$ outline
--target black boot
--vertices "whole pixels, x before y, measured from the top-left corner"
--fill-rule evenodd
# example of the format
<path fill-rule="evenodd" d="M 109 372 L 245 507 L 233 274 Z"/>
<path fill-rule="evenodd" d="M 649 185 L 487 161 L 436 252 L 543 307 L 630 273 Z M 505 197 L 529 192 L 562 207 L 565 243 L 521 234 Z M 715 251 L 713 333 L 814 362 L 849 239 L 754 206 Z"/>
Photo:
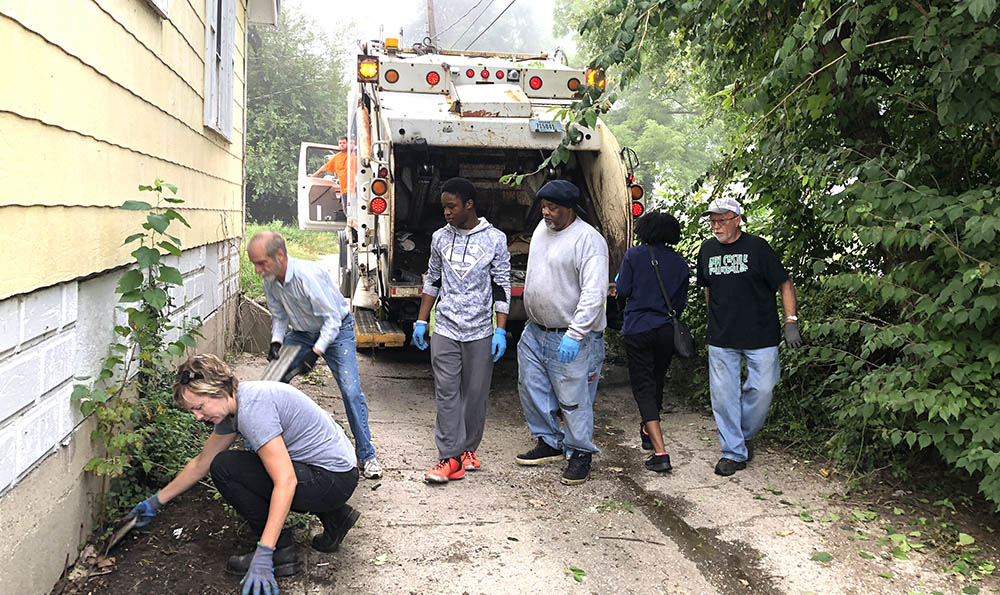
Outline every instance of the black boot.
<path fill-rule="evenodd" d="M 294 575 L 298 569 L 297 547 L 294 542 L 291 529 L 286 529 L 281 532 L 276 543 L 273 558 L 274 574 L 277 577 Z M 249 568 L 255 552 L 231 556 L 228 561 L 226 571 L 231 574 L 241 576 L 245 575 Z"/>
<path fill-rule="evenodd" d="M 350 529 L 354 526 L 360 516 L 359 512 L 346 503 L 336 509 L 328 512 L 320 513 L 315 513 L 320 519 L 324 528 L 324 532 L 314 537 L 312 541 L 312 547 L 318 551 L 328 553 L 337 551 L 341 543 Z"/>

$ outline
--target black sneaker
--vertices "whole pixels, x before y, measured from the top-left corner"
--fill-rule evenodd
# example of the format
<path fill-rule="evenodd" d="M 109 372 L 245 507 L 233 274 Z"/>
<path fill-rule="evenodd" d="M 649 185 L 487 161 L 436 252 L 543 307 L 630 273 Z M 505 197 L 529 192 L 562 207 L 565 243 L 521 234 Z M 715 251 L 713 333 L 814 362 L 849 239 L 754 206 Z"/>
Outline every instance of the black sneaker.
<path fill-rule="evenodd" d="M 549 462 L 559 461 L 564 459 L 564 455 L 562 451 L 548 445 L 542 438 L 538 438 L 536 446 L 527 452 L 516 456 L 515 460 L 517 464 L 530 466 L 543 464 Z"/>
<path fill-rule="evenodd" d="M 746 440 L 745 445 L 747 452 L 747 457 L 745 462 L 747 463 L 751 462 L 754 457 L 754 445 L 752 440 Z"/>
<path fill-rule="evenodd" d="M 281 534 L 272 557 L 274 573 L 276 577 L 290 576 L 298 571 L 297 547 L 292 539 L 291 531 L 286 529 Z M 232 575 L 244 576 L 248 571 L 254 555 L 255 551 L 242 555 L 235 555 L 230 557 L 227 562 L 226 571 Z"/>
<path fill-rule="evenodd" d="M 649 435 L 644 426 L 644 424 L 640 424 L 640 430 L 641 446 L 643 450 L 649 451 L 654 450 L 654 448 Z"/>
<path fill-rule="evenodd" d="M 360 513 L 349 505 L 345 504 L 337 510 L 326 513 L 317 514 L 324 526 L 324 531 L 313 538 L 312 547 L 318 551 L 327 553 L 336 552 L 346 535 L 360 517 Z"/>
<path fill-rule="evenodd" d="M 647 469 L 658 472 L 668 472 L 672 470 L 669 454 L 664 454 L 660 455 L 652 454 L 646 460 L 644 464 Z"/>
<path fill-rule="evenodd" d="M 568 465 L 561 478 L 561 483 L 565 485 L 576 485 L 584 483 L 589 477 L 592 455 L 591 453 L 575 452 L 569 460 Z"/>
<path fill-rule="evenodd" d="M 746 461 L 735 461 L 731 459 L 723 457 L 718 462 L 714 469 L 715 474 L 722 476 L 731 476 L 737 471 L 742 470 L 746 468 Z"/>

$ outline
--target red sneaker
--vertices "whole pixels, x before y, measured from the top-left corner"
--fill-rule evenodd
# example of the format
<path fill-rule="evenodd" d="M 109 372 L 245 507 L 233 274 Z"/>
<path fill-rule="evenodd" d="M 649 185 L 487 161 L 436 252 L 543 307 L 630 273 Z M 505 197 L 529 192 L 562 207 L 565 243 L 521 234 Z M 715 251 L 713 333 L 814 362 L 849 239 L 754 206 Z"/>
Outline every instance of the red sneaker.
<path fill-rule="evenodd" d="M 479 470 L 481 467 L 481 462 L 480 460 L 474 451 L 467 451 L 462 455 L 461 460 L 464 470 L 469 471 Z"/>
<path fill-rule="evenodd" d="M 425 474 L 425 481 L 431 483 L 446 483 L 451 480 L 462 479 L 465 475 L 465 469 L 461 461 L 456 458 L 442 459 L 436 466 Z"/>

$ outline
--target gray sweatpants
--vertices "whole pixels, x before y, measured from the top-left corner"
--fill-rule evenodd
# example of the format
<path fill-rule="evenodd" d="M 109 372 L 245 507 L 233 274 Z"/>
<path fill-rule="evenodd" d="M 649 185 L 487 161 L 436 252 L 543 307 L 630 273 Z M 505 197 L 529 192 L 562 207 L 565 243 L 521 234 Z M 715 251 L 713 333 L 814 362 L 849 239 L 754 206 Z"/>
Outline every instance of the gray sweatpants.
<path fill-rule="evenodd" d="M 465 451 L 475 451 L 480 445 L 484 430 L 488 397 L 493 367 L 492 356 L 492 337 L 466 342 L 459 342 L 436 333 L 431 336 L 430 344 L 432 369 L 434 373 L 437 408 L 435 439 L 440 458 L 460 457 Z"/>

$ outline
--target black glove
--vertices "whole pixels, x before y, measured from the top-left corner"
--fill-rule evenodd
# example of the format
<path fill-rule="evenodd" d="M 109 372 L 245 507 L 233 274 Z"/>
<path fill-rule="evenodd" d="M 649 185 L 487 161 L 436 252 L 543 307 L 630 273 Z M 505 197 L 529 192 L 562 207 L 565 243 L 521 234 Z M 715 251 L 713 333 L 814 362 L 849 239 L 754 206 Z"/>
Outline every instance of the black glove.
<path fill-rule="evenodd" d="M 797 322 L 791 321 L 784 324 L 784 335 L 787 346 L 793 349 L 801 348 L 803 342 L 797 326 Z"/>
<path fill-rule="evenodd" d="M 267 361 L 270 362 L 274 360 L 278 359 L 281 346 L 280 342 L 275 341 L 271 343 L 267 355 Z"/>
<path fill-rule="evenodd" d="M 303 375 L 309 373 L 315 365 L 318 359 L 318 355 L 310 348 L 304 348 L 310 350 L 303 360 L 296 365 L 290 368 L 281 379 L 280 381 L 284 383 L 290 383 L 293 378 L 299 375 Z"/>

